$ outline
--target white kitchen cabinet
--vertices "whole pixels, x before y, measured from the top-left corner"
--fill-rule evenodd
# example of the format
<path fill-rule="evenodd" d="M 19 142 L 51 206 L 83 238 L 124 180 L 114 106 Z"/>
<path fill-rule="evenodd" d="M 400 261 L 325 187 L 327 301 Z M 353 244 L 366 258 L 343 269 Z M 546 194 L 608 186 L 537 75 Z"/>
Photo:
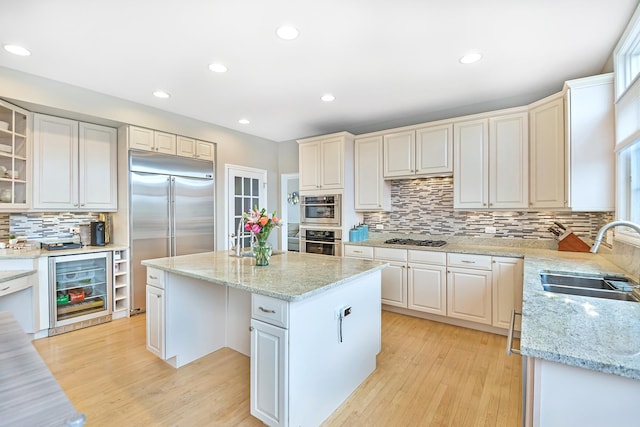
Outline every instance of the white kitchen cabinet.
<path fill-rule="evenodd" d="M 34 126 L 33 173 L 34 177 L 33 208 L 37 210 L 108 211 L 117 211 L 117 129 L 93 124 L 83 123 L 57 117 L 34 114 Z"/>
<path fill-rule="evenodd" d="M 269 426 L 287 426 L 286 414 L 289 412 L 287 406 L 288 398 L 288 330 L 280 327 L 274 326 L 264 322 L 252 319 L 251 324 L 250 389 L 250 410 L 252 414 Z"/>
<path fill-rule="evenodd" d="M 354 145 L 355 193 L 355 210 L 360 211 L 389 211 L 391 207 L 390 189 L 391 185 L 389 181 L 384 181 L 383 170 L 383 142 L 381 136 L 375 136 L 355 140 Z"/>
<path fill-rule="evenodd" d="M 407 250 L 402 249 L 374 247 L 374 260 L 389 262 L 389 266 L 382 270 L 382 282 L 381 287 L 382 303 L 399 307 L 407 307 Z"/>
<path fill-rule="evenodd" d="M 566 109 L 566 137 L 568 153 L 567 166 L 568 204 L 572 211 L 615 211 L 615 175 L 614 100 L 613 73 L 567 81 L 564 85 Z"/>
<path fill-rule="evenodd" d="M 408 250 L 408 303 L 407 308 L 414 310 L 446 316 L 447 312 L 446 299 L 447 301 L 446 288 L 446 253 L 442 252 L 435 252 L 412 250 Z"/>
<path fill-rule="evenodd" d="M 146 287 L 146 346 L 149 351 L 164 360 L 165 358 L 165 345 L 166 341 L 165 336 L 165 300 L 164 289 L 148 285 Z"/>
<path fill-rule="evenodd" d="M 453 125 L 449 123 L 423 127 L 415 130 L 410 130 L 384 135 L 384 178 L 407 177 L 412 177 L 419 175 L 450 174 L 453 170 L 453 149 L 452 141 Z"/>
<path fill-rule="evenodd" d="M 299 146 L 299 187 L 300 191 L 311 190 L 345 189 L 345 166 L 353 163 L 353 135 L 344 132 L 320 137 L 298 140 Z"/>
<path fill-rule="evenodd" d="M 501 209 L 528 208 L 528 121 L 526 112 L 515 112 L 510 114 L 505 114 L 454 123 L 454 134 L 455 169 L 454 178 L 454 207 L 458 209 Z"/>
<path fill-rule="evenodd" d="M 447 301 L 447 316 L 489 325 L 492 325 L 492 288 L 491 257 L 482 255 L 448 254 Z"/>
<path fill-rule="evenodd" d="M 176 135 L 144 128 L 133 126 L 129 126 L 128 130 L 129 132 L 129 149 L 137 149 L 175 155 L 177 143 L 176 140 Z"/>
<path fill-rule="evenodd" d="M 177 136 L 176 140 L 177 146 L 177 155 L 185 157 L 189 157 L 202 160 L 214 161 L 214 147 L 212 143 L 207 142 L 181 136 Z"/>
<path fill-rule="evenodd" d="M 32 188 L 31 173 L 31 139 L 29 135 L 31 127 L 31 113 L 11 104 L 0 101 L 0 121 L 7 123 L 0 128 L 0 165 L 8 172 L 0 173 L 0 211 L 14 212 L 27 210 L 31 203 L 31 192 Z M 15 171 L 12 175 L 9 171 Z"/>
<path fill-rule="evenodd" d="M 114 276 L 113 283 L 113 302 L 112 315 L 113 319 L 123 318 L 129 316 L 129 285 L 130 281 L 129 277 L 129 261 L 128 257 L 129 251 L 127 248 L 126 250 L 114 250 L 113 257 L 113 272 Z"/>
<path fill-rule="evenodd" d="M 508 329 L 510 326 L 511 314 L 514 310 L 522 313 L 523 266 L 523 260 L 518 258 L 502 257 L 493 257 L 492 262 L 492 288 L 493 302 L 492 313 L 493 317 L 492 321 L 492 325 L 498 327 Z M 515 325 L 515 330 L 520 330 L 519 323 Z"/>
<path fill-rule="evenodd" d="M 564 102 L 561 94 L 556 94 L 531 105 L 529 113 L 530 135 L 530 208 L 535 209 L 566 208 L 565 161 L 564 108 Z"/>
<path fill-rule="evenodd" d="M 372 260 L 374 257 L 374 248 L 370 246 L 363 246 L 347 244 L 344 244 L 343 252 L 343 256 L 346 257 L 355 258 L 368 259 Z"/>

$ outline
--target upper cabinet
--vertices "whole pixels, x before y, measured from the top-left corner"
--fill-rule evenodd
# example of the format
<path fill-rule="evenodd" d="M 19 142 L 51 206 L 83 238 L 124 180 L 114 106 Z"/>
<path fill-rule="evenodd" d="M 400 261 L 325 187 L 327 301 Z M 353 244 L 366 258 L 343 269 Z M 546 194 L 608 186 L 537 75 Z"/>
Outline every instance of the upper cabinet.
<path fill-rule="evenodd" d="M 166 154 L 171 154 L 176 155 L 177 151 L 177 142 L 176 135 L 144 128 L 133 126 L 129 126 L 129 148 L 149 151 L 153 151 Z"/>
<path fill-rule="evenodd" d="M 454 123 L 454 208 L 461 209 L 526 209 L 528 205 L 528 128 L 527 112 L 519 111 L 509 114 L 504 114 Z"/>
<path fill-rule="evenodd" d="M 57 117 L 34 114 L 33 175 L 34 181 L 33 210 L 110 211 L 117 211 L 117 129 L 93 124 L 83 123 Z"/>
<path fill-rule="evenodd" d="M 534 209 L 561 208 L 566 208 L 565 160 L 564 109 L 562 93 L 551 96 L 531 105 L 529 113 L 530 133 L 530 207 Z"/>
<path fill-rule="evenodd" d="M 298 140 L 299 146 L 299 191 L 345 189 L 345 165 L 353 163 L 353 135 L 345 132 L 320 137 Z"/>
<path fill-rule="evenodd" d="M 0 101 L 0 211 L 9 211 L 14 212 L 28 209 L 31 201 L 31 167 L 30 163 L 31 149 L 31 143 L 29 133 L 31 126 L 31 113 L 6 102 Z"/>
<path fill-rule="evenodd" d="M 214 144 L 182 136 L 177 136 L 176 143 L 177 141 L 177 155 L 185 157 L 189 157 L 202 160 L 214 161 Z"/>
<path fill-rule="evenodd" d="M 419 175 L 450 174 L 453 169 L 452 142 L 453 124 L 441 124 L 383 135 L 384 149 L 384 178 L 408 177 L 410 178 Z"/>
<path fill-rule="evenodd" d="M 615 206 L 614 195 L 615 168 L 614 163 L 614 111 L 612 74 L 605 74 L 566 82 L 563 92 L 556 94 L 530 105 L 530 168 L 531 172 L 530 205 L 531 209 L 568 208 L 575 211 L 613 211 Z"/>
<path fill-rule="evenodd" d="M 390 182 L 384 180 L 383 173 L 383 136 L 373 136 L 364 138 L 356 139 L 354 143 L 354 153 L 355 159 L 354 163 L 355 177 L 355 210 L 364 211 L 388 211 L 391 209 L 390 190 Z"/>

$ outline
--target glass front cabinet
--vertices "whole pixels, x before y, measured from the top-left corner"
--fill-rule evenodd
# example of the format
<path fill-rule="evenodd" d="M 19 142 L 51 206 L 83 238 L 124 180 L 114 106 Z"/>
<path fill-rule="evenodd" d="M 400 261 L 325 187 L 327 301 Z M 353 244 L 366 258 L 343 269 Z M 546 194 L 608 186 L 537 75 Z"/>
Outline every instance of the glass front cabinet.
<path fill-rule="evenodd" d="M 31 124 L 31 113 L 18 107 L 0 100 L 0 211 L 9 211 L 24 210 L 30 207 L 30 166 L 29 159 L 31 152 L 28 135 Z"/>

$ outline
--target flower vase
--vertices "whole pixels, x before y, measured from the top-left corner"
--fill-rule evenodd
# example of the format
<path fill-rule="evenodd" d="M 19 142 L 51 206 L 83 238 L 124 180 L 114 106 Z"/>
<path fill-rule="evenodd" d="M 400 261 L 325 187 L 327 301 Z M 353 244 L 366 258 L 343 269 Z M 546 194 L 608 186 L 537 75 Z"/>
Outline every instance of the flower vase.
<path fill-rule="evenodd" d="M 255 257 L 256 262 L 256 266 L 268 266 L 270 257 L 272 253 L 272 247 L 269 242 L 265 241 L 256 240 L 253 245 L 253 253 Z"/>

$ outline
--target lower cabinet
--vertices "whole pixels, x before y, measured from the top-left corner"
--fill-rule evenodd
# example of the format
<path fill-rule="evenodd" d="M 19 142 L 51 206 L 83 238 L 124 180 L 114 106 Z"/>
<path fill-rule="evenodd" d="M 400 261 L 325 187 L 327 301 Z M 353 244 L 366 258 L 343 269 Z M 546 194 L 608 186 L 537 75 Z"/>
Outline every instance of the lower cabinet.
<path fill-rule="evenodd" d="M 450 254 L 448 256 L 447 301 L 447 312 L 450 317 L 491 325 L 492 321 L 492 275 L 491 271 L 492 261 L 491 256 L 462 254 Z"/>
<path fill-rule="evenodd" d="M 288 330 L 253 319 L 251 323 L 250 388 L 250 401 L 251 413 L 269 426 L 281 426 L 286 425 L 284 417 L 287 412 L 288 380 L 287 376 L 288 370 Z"/>
<path fill-rule="evenodd" d="M 164 290 L 147 284 L 146 289 L 146 346 L 149 351 L 162 359 L 165 359 L 165 305 Z"/>
<path fill-rule="evenodd" d="M 408 250 L 408 308 L 414 310 L 446 316 L 447 313 L 446 264 L 446 253 L 442 252 L 435 252 L 412 250 Z"/>
<path fill-rule="evenodd" d="M 512 310 L 522 313 L 523 265 L 523 260 L 518 258 L 502 257 L 493 257 L 492 262 L 492 276 L 493 314 L 492 325 L 498 327 L 508 329 L 510 325 Z M 516 330 L 520 331 L 520 316 L 517 316 L 517 321 L 515 325 Z"/>
<path fill-rule="evenodd" d="M 407 250 L 402 249 L 374 247 L 374 259 L 378 261 L 385 261 L 391 264 L 382 271 L 382 286 L 381 290 L 382 296 L 382 303 L 394 306 L 403 307 L 407 308 Z"/>

